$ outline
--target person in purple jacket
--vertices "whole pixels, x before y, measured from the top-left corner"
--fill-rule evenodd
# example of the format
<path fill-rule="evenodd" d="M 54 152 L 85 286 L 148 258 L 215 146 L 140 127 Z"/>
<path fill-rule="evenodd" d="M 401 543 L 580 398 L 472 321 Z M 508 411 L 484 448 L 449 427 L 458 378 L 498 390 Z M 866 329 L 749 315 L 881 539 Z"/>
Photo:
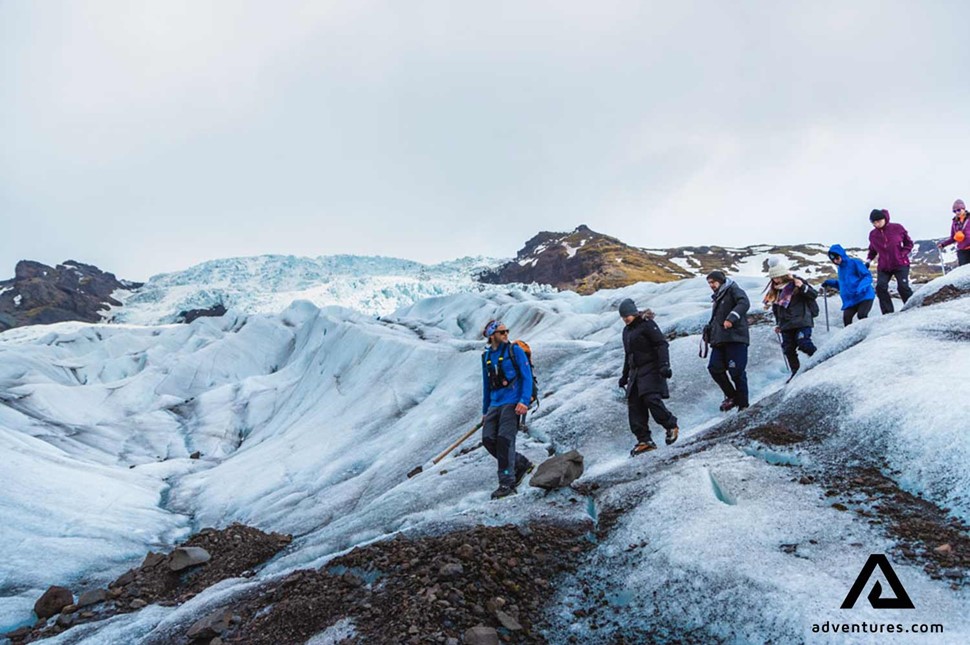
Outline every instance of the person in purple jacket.
<path fill-rule="evenodd" d="M 970 217 L 967 212 L 965 202 L 961 199 L 957 199 L 953 205 L 952 211 L 954 215 L 952 220 L 950 236 L 938 244 L 938 247 L 942 249 L 951 244 L 957 244 L 957 254 L 958 266 L 963 266 L 970 263 Z"/>
<path fill-rule="evenodd" d="M 905 228 L 897 223 L 891 223 L 888 209 L 873 209 L 869 218 L 874 228 L 869 235 L 869 245 L 866 268 L 870 266 L 872 260 L 878 256 L 876 293 L 882 314 L 894 313 L 894 308 L 889 291 L 889 281 L 895 277 L 899 294 L 904 304 L 911 297 L 913 292 L 909 284 L 910 256 L 914 244 Z"/>

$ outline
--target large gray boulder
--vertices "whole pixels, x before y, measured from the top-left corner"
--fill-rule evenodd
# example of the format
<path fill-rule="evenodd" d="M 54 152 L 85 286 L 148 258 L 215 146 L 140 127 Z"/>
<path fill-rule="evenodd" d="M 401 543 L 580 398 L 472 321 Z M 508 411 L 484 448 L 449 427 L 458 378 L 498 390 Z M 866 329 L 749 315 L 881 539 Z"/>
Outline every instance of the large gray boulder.
<path fill-rule="evenodd" d="M 198 547 L 178 547 L 169 556 L 169 567 L 171 571 L 176 572 L 194 566 L 208 562 L 212 557 L 205 549 Z"/>
<path fill-rule="evenodd" d="M 546 460 L 537 468 L 530 481 L 530 486 L 551 490 L 567 486 L 581 476 L 584 470 L 583 457 L 578 451 L 572 450 L 561 455 L 554 456 Z"/>

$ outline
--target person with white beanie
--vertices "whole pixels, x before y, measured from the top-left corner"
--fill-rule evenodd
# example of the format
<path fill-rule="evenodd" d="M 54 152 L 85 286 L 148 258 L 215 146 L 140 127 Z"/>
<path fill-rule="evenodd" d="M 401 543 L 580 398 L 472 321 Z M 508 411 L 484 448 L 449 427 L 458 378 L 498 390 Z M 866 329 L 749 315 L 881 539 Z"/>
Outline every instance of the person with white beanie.
<path fill-rule="evenodd" d="M 769 280 L 763 301 L 766 310 L 772 310 L 776 323 L 775 332 L 781 335 L 783 352 L 788 361 L 793 376 L 800 369 L 799 350 L 811 357 L 817 349 L 812 340 L 812 332 L 814 325 L 814 319 L 819 313 L 817 301 L 818 292 L 802 278 L 792 275 L 784 258 L 776 256 L 768 259 Z"/>

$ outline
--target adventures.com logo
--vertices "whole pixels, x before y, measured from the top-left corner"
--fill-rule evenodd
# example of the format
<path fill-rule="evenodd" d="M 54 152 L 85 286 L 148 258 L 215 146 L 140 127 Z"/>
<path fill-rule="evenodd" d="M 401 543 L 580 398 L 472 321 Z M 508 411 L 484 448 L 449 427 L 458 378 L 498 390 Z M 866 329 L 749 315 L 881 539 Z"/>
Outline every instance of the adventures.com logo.
<path fill-rule="evenodd" d="M 891 596 L 883 596 L 883 587 L 879 580 L 874 581 L 866 598 L 873 609 L 916 609 L 914 604 L 885 554 L 871 554 L 841 604 L 841 609 L 853 609 L 873 575 L 878 568 L 890 588 Z M 820 624 L 814 624 L 811 630 L 815 633 L 849 633 L 880 634 L 889 633 L 942 634 L 945 628 L 940 624 L 914 623 L 910 624 L 866 622 L 860 623 L 832 623 L 828 621 Z"/>

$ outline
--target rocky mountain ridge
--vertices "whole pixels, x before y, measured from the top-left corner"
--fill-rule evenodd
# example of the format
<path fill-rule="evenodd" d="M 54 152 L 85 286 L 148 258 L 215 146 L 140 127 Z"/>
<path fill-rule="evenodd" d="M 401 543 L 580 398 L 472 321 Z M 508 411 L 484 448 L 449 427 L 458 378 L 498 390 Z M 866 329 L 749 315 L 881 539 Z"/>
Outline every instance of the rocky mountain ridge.
<path fill-rule="evenodd" d="M 479 275 L 483 282 L 500 284 L 512 282 L 549 284 L 561 290 L 571 290 L 586 295 L 604 288 L 618 288 L 639 282 L 667 282 L 704 275 L 716 269 L 724 271 L 729 275 L 766 275 L 768 257 L 776 255 L 785 256 L 792 270 L 808 278 L 824 279 L 835 275 L 834 268 L 827 256 L 829 245 L 814 243 L 794 245 L 756 245 L 744 247 L 692 246 L 663 249 L 640 248 L 626 244 L 618 239 L 594 231 L 584 224 L 569 232 L 542 232 L 530 239 L 510 262 Z M 912 281 L 924 282 L 941 275 L 940 257 L 933 240 L 917 241 L 912 256 Z M 865 258 L 866 248 L 847 248 L 850 255 Z M 951 267 L 955 264 L 952 249 L 943 255 Z"/>
<path fill-rule="evenodd" d="M 102 322 L 105 311 L 121 303 L 112 296 L 117 292 L 135 290 L 143 285 L 139 283 L 116 279 L 114 274 L 102 271 L 98 267 L 70 260 L 53 267 L 34 261 L 22 260 L 16 265 L 14 278 L 0 282 L 0 331 L 25 325 L 46 324 L 68 321 Z"/>

